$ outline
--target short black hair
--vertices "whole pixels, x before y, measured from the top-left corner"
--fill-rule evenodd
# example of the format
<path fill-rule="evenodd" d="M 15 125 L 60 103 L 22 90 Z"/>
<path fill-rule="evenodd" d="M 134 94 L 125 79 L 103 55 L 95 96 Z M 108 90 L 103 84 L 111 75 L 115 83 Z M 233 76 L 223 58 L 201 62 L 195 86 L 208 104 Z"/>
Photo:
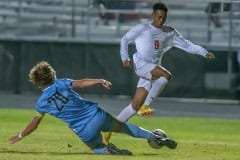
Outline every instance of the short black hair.
<path fill-rule="evenodd" d="M 157 11 L 158 10 L 162 10 L 166 12 L 167 13 L 168 12 L 168 8 L 167 7 L 164 3 L 160 2 L 156 3 L 153 5 L 153 12 Z"/>

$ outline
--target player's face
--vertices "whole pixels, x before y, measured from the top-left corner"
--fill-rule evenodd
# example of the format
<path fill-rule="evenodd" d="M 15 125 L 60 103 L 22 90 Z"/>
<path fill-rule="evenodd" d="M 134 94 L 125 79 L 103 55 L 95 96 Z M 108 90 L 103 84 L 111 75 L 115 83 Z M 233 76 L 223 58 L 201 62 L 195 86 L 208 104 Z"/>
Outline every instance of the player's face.
<path fill-rule="evenodd" d="M 160 28 L 165 22 L 167 17 L 167 13 L 165 11 L 161 10 L 155 10 L 157 11 L 153 12 L 152 16 L 153 20 L 153 23 L 152 23 L 155 27 Z"/>

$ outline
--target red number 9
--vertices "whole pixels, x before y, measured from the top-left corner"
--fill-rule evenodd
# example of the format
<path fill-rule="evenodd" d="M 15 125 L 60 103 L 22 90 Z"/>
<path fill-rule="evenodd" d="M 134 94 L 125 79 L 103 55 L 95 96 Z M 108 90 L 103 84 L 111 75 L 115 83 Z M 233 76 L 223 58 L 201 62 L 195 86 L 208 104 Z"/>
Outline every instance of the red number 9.
<path fill-rule="evenodd" d="M 158 40 L 155 40 L 154 43 L 154 47 L 155 49 L 159 49 L 160 45 L 160 44 Z"/>

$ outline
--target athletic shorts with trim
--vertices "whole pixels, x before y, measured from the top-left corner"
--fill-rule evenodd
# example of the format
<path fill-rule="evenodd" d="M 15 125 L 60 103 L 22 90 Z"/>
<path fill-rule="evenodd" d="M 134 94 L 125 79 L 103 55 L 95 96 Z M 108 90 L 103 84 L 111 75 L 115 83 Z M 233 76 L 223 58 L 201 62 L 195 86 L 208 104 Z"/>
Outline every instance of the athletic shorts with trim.
<path fill-rule="evenodd" d="M 150 90 L 153 82 L 152 77 L 151 71 L 157 66 L 159 65 L 145 61 L 139 57 L 137 56 L 139 55 L 135 54 L 133 56 L 134 67 L 135 73 L 139 76 L 138 85 L 137 83 L 137 88 L 142 87 L 146 89 L 148 91 Z"/>

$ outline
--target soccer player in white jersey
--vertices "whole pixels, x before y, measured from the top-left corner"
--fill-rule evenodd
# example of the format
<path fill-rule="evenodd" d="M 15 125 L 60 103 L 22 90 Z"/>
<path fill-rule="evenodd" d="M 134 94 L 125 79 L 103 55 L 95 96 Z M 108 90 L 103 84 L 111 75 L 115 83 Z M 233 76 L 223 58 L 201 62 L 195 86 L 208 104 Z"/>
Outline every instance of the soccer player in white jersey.
<path fill-rule="evenodd" d="M 121 40 L 120 53 L 122 62 L 124 67 L 131 67 L 132 63 L 129 56 L 128 51 L 128 45 L 130 42 L 134 42 L 136 47 L 137 52 L 133 56 L 133 63 L 135 71 L 139 78 L 136 91 L 131 103 L 123 109 L 117 117 L 118 121 L 125 122 L 137 112 L 141 115 L 150 115 L 155 111 L 149 107 L 153 99 L 157 97 L 164 88 L 168 82 L 171 78 L 171 73 L 165 68 L 161 66 L 161 60 L 164 53 L 172 47 L 176 47 L 181 49 L 191 54 L 194 54 L 202 56 L 208 59 L 211 59 L 215 57 L 213 53 L 209 52 L 204 48 L 189 41 L 185 39 L 173 28 L 169 26 L 164 25 L 167 17 L 168 7 L 164 4 L 159 2 L 153 5 L 152 22 L 148 23 L 139 24 L 131 29 L 123 36 Z M 109 134 L 104 134 L 106 143 L 108 143 Z"/>
<path fill-rule="evenodd" d="M 172 149 L 176 148 L 177 144 L 174 140 L 166 137 L 161 137 L 149 131 L 132 124 L 120 122 L 108 113 L 99 108 L 97 103 L 95 103 L 80 97 L 78 93 L 73 90 L 75 88 L 81 88 L 88 87 L 99 84 L 108 89 L 111 87 L 111 82 L 103 79 L 83 79 L 79 80 L 63 79 L 56 79 L 56 72 L 48 62 L 42 61 L 34 66 L 30 71 L 29 76 L 30 80 L 42 90 L 42 94 L 36 104 L 36 109 L 37 113 L 31 122 L 27 125 L 25 129 L 9 139 L 11 143 L 15 143 L 31 133 L 36 129 L 44 116 L 47 113 L 59 119 L 68 124 L 68 127 L 96 154 L 110 154 L 131 155 L 132 153 L 127 150 L 121 150 L 112 144 L 105 145 L 102 140 L 101 131 L 124 133 L 137 138 L 142 138 L 148 140 L 153 140 L 159 144 Z"/>

